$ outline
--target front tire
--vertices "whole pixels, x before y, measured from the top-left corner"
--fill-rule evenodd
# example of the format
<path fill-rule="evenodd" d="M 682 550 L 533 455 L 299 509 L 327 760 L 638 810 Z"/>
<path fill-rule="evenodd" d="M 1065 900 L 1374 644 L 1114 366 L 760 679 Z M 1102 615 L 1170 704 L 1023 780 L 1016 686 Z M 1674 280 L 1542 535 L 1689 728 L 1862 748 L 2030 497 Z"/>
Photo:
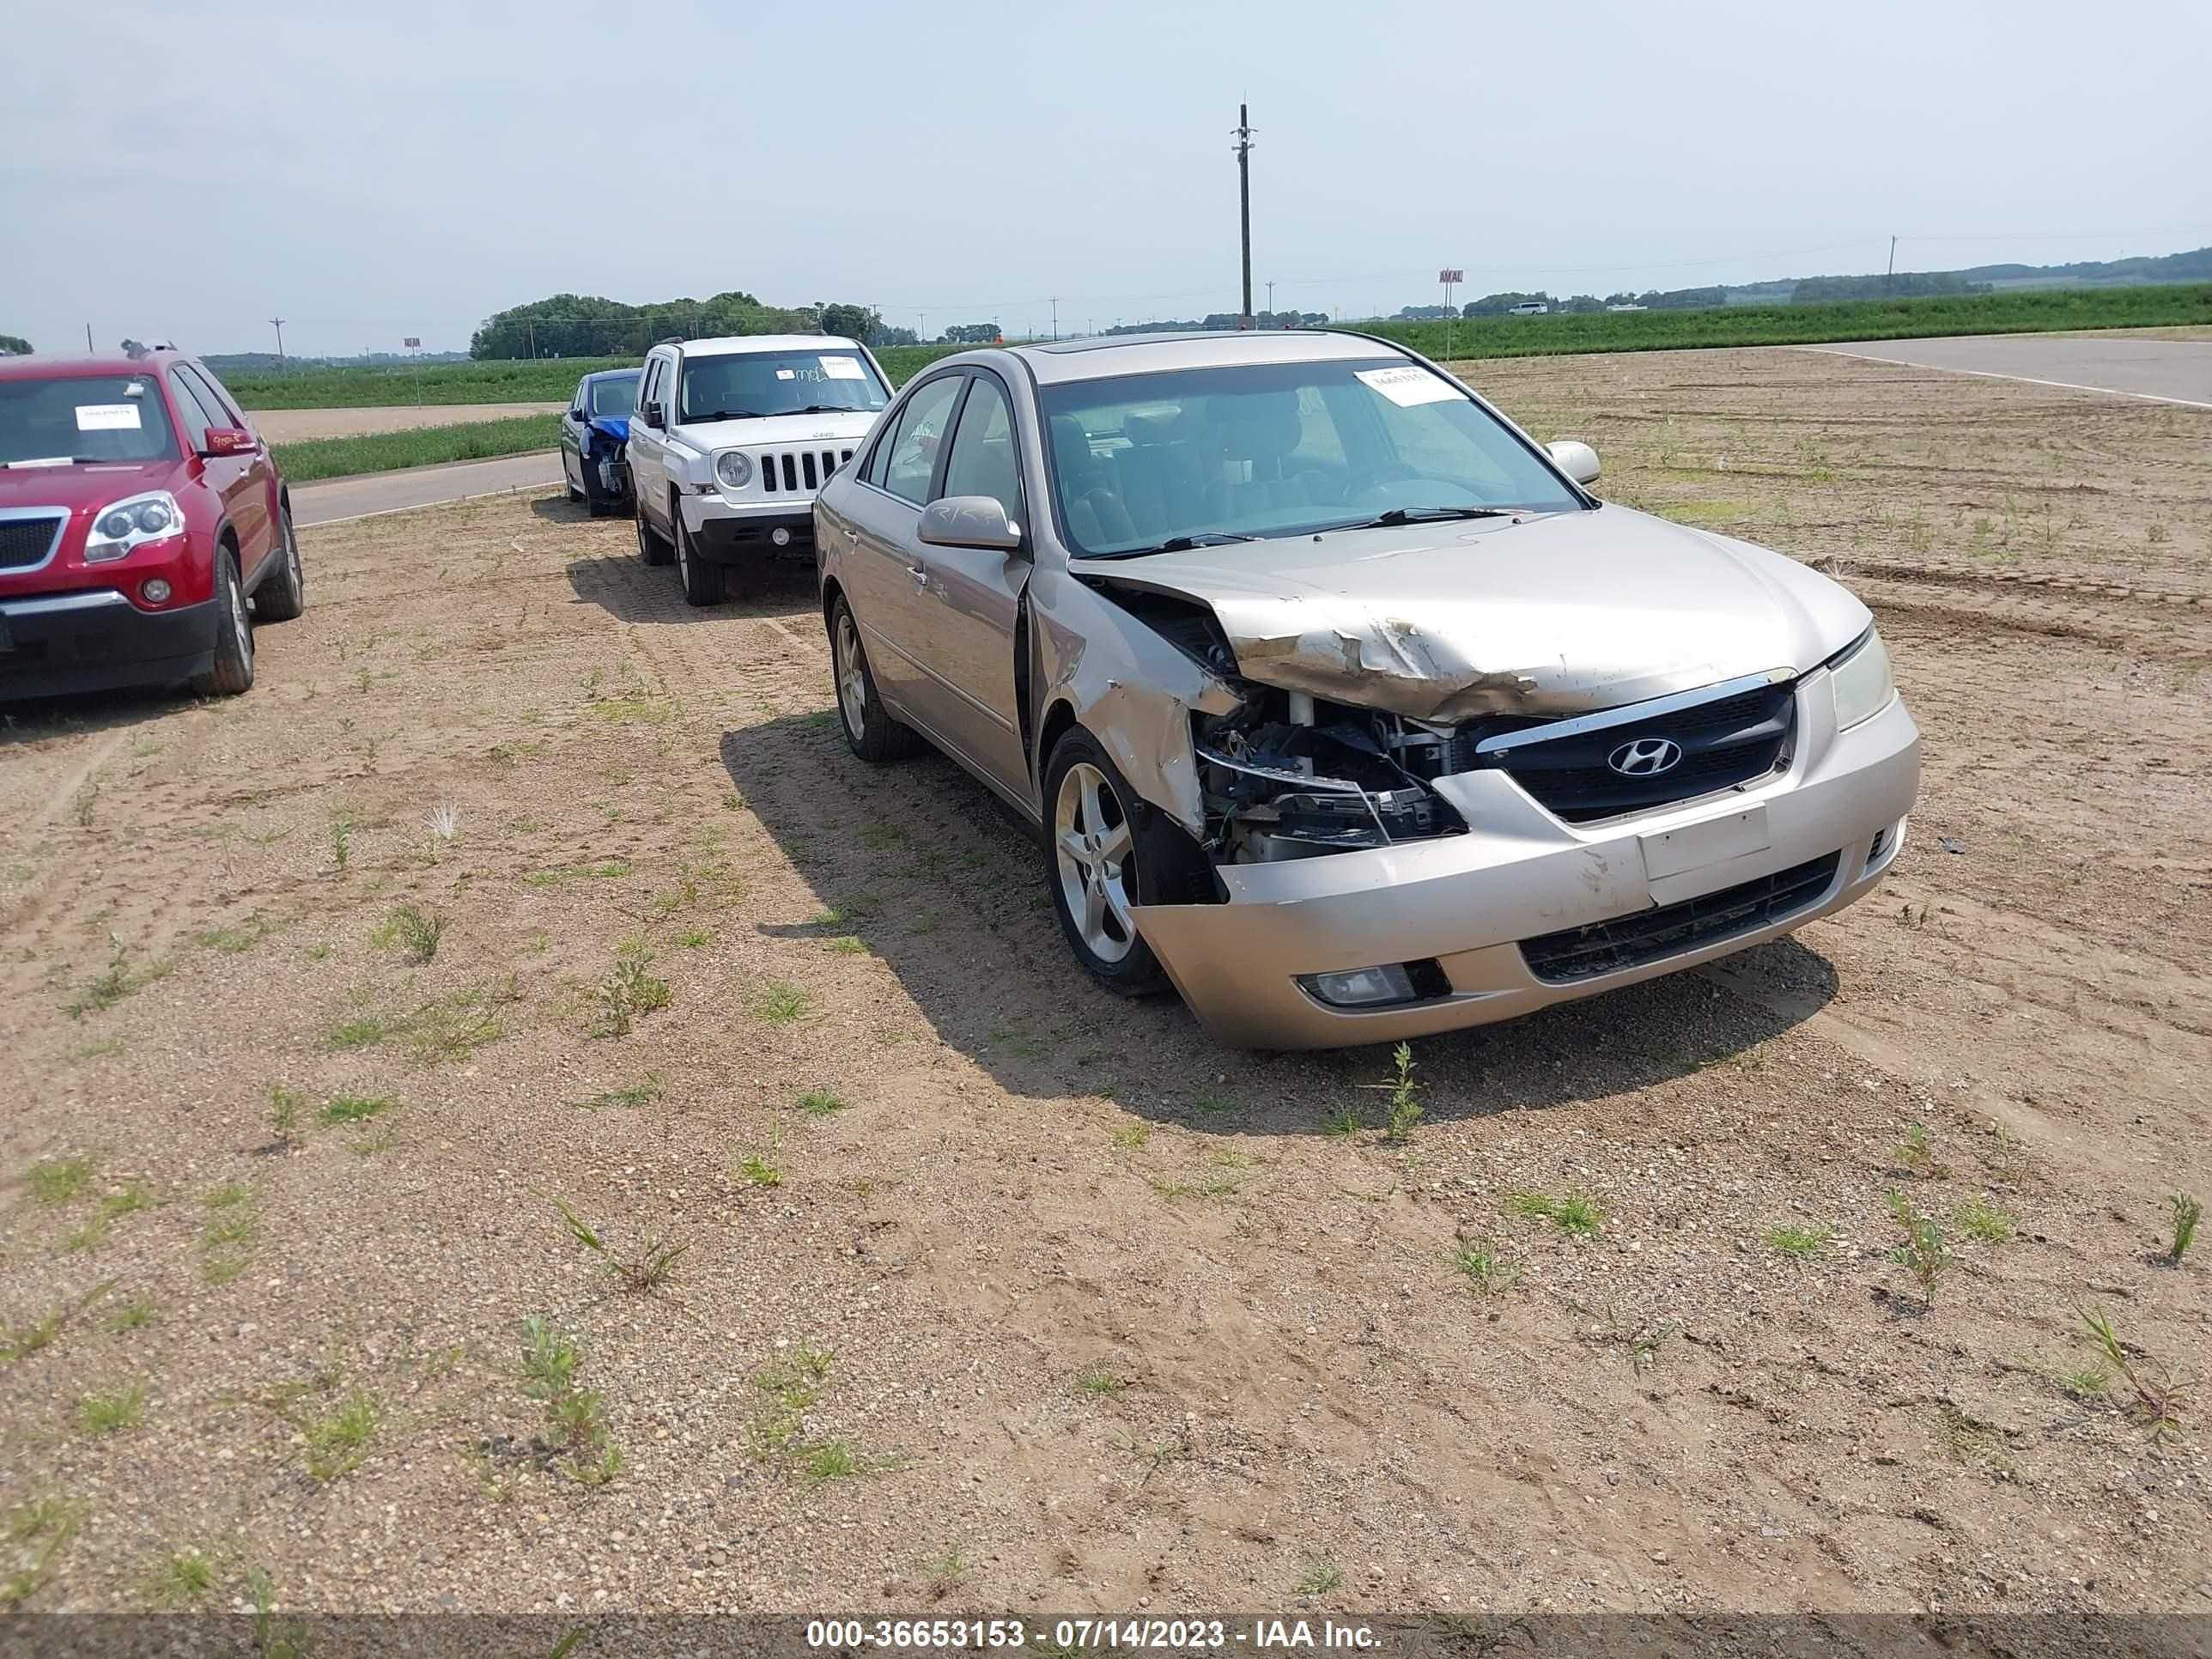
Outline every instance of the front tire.
<path fill-rule="evenodd" d="M 1044 777 L 1047 839 L 1043 854 L 1047 883 L 1062 931 L 1085 971 L 1111 991 L 1132 997 L 1158 994 L 1170 988 L 1165 972 L 1129 916 L 1132 906 L 1146 903 L 1198 902 L 1212 885 L 1203 854 L 1182 830 L 1134 793 L 1102 745 L 1079 726 L 1065 732 L 1053 748 Z"/>
<path fill-rule="evenodd" d="M 641 505 L 636 514 L 635 526 L 639 553 L 641 562 L 649 567 L 659 567 L 668 563 L 671 556 L 670 550 L 651 528 Z"/>
<path fill-rule="evenodd" d="M 833 601 L 828 622 L 842 729 L 854 756 L 873 764 L 889 763 L 912 756 L 924 747 L 921 738 L 910 728 L 890 717 L 881 703 L 850 607 L 842 594 Z"/>
<path fill-rule="evenodd" d="M 276 568 L 262 579 L 252 597 L 252 617 L 255 624 L 290 621 L 301 615 L 304 608 L 304 574 L 290 508 L 287 504 L 280 512 L 281 550 Z"/>
<path fill-rule="evenodd" d="M 723 569 L 700 558 L 692 538 L 678 513 L 673 523 L 674 552 L 679 578 L 686 602 L 695 607 L 709 606 L 721 602 L 727 593 Z"/>
<path fill-rule="evenodd" d="M 254 680 L 254 654 L 252 636 L 235 554 L 227 544 L 219 550 L 216 577 L 216 618 L 213 668 L 208 672 L 193 678 L 192 689 L 201 696 L 235 696 L 250 689 Z"/>

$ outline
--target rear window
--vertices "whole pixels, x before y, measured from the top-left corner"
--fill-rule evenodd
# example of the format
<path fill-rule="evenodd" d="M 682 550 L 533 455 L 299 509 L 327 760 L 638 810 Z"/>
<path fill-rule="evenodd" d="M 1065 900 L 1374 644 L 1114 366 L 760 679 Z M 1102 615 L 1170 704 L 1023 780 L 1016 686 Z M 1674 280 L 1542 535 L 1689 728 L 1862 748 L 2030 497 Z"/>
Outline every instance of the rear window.
<path fill-rule="evenodd" d="M 639 386 L 639 375 L 633 374 L 613 379 L 593 381 L 588 388 L 588 410 L 592 416 L 608 418 L 628 417 L 635 411 Z"/>
<path fill-rule="evenodd" d="M 178 452 L 173 429 L 153 373 L 142 374 L 0 380 L 0 465 L 173 459 Z"/>

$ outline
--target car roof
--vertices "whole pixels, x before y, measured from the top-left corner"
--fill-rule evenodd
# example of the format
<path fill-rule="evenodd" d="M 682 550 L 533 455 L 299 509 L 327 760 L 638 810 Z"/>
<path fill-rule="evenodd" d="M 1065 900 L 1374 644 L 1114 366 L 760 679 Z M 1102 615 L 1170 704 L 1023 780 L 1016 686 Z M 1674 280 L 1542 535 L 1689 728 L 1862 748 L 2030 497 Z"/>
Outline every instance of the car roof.
<path fill-rule="evenodd" d="M 641 367 L 626 368 L 590 372 L 581 377 L 581 384 L 588 385 L 597 382 L 623 379 L 633 379 L 641 376 L 643 371 Z"/>
<path fill-rule="evenodd" d="M 1109 337 L 1003 348 L 1024 362 L 1041 385 L 1174 370 L 1274 363 L 1334 362 L 1408 356 L 1404 348 L 1389 341 L 1340 331 L 1272 330 L 1243 331 L 1208 331 Z"/>
<path fill-rule="evenodd" d="M 847 337 L 817 334 L 784 334 L 717 337 L 668 343 L 687 355 L 710 353 L 726 355 L 830 349 L 841 349 L 859 352 L 859 343 Z"/>
<path fill-rule="evenodd" d="M 166 347 L 151 349 L 135 356 L 119 351 L 90 355 L 40 355 L 0 356 L 0 380 L 76 378 L 149 374 L 169 364 L 186 360 L 186 354 Z"/>

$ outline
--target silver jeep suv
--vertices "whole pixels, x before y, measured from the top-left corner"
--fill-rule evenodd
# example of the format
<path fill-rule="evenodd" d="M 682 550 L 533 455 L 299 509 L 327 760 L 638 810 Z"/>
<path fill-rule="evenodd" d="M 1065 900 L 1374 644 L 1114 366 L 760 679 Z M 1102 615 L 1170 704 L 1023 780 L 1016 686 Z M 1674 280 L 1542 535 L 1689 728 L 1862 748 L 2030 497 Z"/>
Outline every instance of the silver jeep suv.
<path fill-rule="evenodd" d="M 864 344 L 839 337 L 780 335 L 711 338 L 656 345 L 646 359 L 626 447 L 635 497 L 639 554 L 648 565 L 675 560 L 686 599 L 694 605 L 711 605 L 753 585 L 773 556 L 812 557 L 812 499 L 868 433 L 890 397 L 889 380 Z"/>

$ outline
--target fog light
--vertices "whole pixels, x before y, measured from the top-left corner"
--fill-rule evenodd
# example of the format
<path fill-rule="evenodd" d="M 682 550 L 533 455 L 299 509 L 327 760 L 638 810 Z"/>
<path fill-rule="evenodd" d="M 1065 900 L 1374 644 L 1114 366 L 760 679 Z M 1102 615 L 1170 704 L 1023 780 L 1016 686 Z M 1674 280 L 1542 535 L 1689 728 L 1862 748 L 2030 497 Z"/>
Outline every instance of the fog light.
<path fill-rule="evenodd" d="M 1330 1006 L 1354 1007 L 1412 1000 L 1416 994 L 1405 968 L 1399 964 L 1383 964 L 1356 969 L 1300 976 L 1298 984 L 1317 1000 Z"/>
<path fill-rule="evenodd" d="M 152 578 L 142 582 L 139 591 L 142 598 L 148 605 L 157 605 L 165 604 L 172 595 L 171 585 L 163 579 Z"/>
<path fill-rule="evenodd" d="M 792 538 L 790 531 L 787 528 L 778 527 L 771 531 L 770 540 L 775 546 L 781 548 L 789 545 Z"/>

